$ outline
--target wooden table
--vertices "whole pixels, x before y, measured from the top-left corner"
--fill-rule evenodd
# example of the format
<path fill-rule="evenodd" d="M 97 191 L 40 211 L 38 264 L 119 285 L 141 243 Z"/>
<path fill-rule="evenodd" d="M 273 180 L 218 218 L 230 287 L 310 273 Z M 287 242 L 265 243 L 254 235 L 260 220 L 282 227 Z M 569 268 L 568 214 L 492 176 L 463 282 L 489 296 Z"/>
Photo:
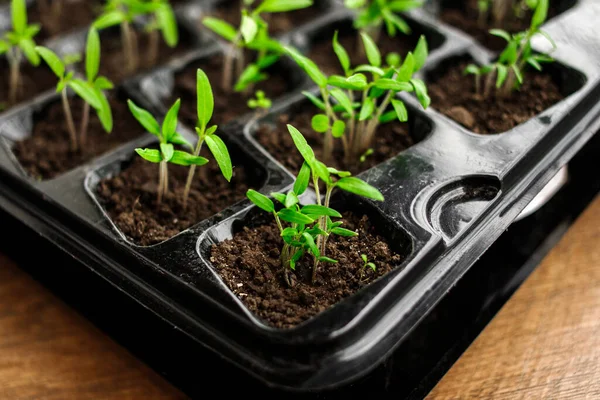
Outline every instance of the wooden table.
<path fill-rule="evenodd" d="M 433 390 L 427 399 L 600 399 L 600 196 L 595 200 L 543 262 L 531 275 Z"/>
<path fill-rule="evenodd" d="M 600 399 L 600 196 L 569 231 L 566 236 L 525 283 L 457 363 L 430 394 L 429 399 L 508 399 L 575 398 Z M 10 260 L 0 254 L 0 399 L 22 400 L 27 399 L 59 400 L 68 399 L 179 399 L 185 397 L 154 372 L 102 333 L 23 272 Z"/>

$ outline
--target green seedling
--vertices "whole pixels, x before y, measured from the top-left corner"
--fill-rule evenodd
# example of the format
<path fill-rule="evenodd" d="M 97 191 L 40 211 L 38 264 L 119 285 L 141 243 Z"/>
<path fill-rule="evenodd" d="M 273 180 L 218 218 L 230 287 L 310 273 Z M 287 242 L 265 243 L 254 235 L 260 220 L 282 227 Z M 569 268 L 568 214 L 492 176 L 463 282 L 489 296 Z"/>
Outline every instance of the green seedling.
<path fill-rule="evenodd" d="M 257 90 L 255 93 L 255 97 L 248 100 L 247 104 L 250 109 L 256 110 L 256 116 L 257 118 L 264 115 L 272 106 L 272 101 L 266 97 L 265 93 L 261 90 Z"/>
<path fill-rule="evenodd" d="M 362 31 L 361 35 L 368 63 L 351 69 L 348 53 L 338 41 L 336 32 L 333 39 L 333 48 L 339 60 L 345 75 L 334 75 L 328 76 L 321 72 L 315 63 L 292 48 L 286 48 L 288 53 L 316 84 L 319 88 L 320 98 L 309 92 L 303 92 L 321 112 L 312 118 L 312 129 L 325 135 L 323 148 L 324 160 L 329 161 L 332 157 L 334 138 L 340 138 L 345 156 L 346 166 L 355 162 L 372 147 L 373 139 L 379 125 L 397 119 L 403 122 L 407 121 L 408 115 L 404 102 L 396 97 L 399 92 L 414 92 L 423 108 L 428 108 L 430 101 L 424 81 L 413 76 L 424 65 L 428 52 L 426 38 L 422 36 L 413 52 L 409 52 L 403 61 L 395 52 L 388 56 L 384 65 L 380 51 L 370 36 Z M 393 108 L 388 111 L 390 104 Z"/>
<path fill-rule="evenodd" d="M 475 78 L 475 91 L 486 99 L 495 91 L 499 96 L 508 97 L 514 90 L 520 88 L 523 83 L 525 67 L 529 65 L 539 71 L 543 70 L 541 64 L 554 61 L 547 53 L 534 53 L 531 46 L 531 41 L 534 36 L 539 34 L 546 38 L 555 50 L 556 45 L 550 36 L 539 28 L 547 18 L 548 0 L 538 0 L 528 31 L 511 34 L 505 31 L 497 29 L 490 30 L 491 34 L 507 40 L 507 45 L 496 62 L 480 67 L 473 64 L 468 65 L 464 71 L 465 74 L 472 74 Z M 482 85 L 482 77 L 486 78 Z"/>
<path fill-rule="evenodd" d="M 203 143 L 205 142 L 220 168 L 221 172 L 227 181 L 231 180 L 233 172 L 230 156 L 227 147 L 220 137 L 216 134 L 217 128 L 216 124 L 209 127 L 209 122 L 212 117 L 214 106 L 214 101 L 212 89 L 210 82 L 206 74 L 201 69 L 197 69 L 197 111 L 198 121 L 195 129 L 198 136 L 198 140 L 195 147 L 194 152 L 195 157 L 199 156 Z M 196 166 L 192 165 L 189 172 L 184 192 L 184 207 L 186 207 Z"/>
<path fill-rule="evenodd" d="M 479 16 L 478 21 L 481 26 L 486 26 L 491 15 L 492 23 L 496 26 L 502 26 L 505 22 L 506 18 L 510 15 L 511 8 L 514 16 L 522 19 L 526 12 L 526 11 L 535 10 L 538 5 L 539 0 L 478 0 L 477 4 L 478 6 Z"/>
<path fill-rule="evenodd" d="M 159 139 L 159 149 L 143 148 L 136 148 L 135 150 L 139 156 L 150 162 L 159 164 L 159 180 L 157 194 L 157 201 L 159 205 L 168 192 L 168 163 L 186 166 L 204 165 L 209 162 L 206 158 L 189 153 L 185 151 L 175 149 L 174 145 L 181 145 L 192 149 L 191 144 L 180 134 L 176 132 L 177 124 L 177 118 L 180 107 L 180 101 L 179 99 L 171 106 L 164 119 L 161 127 L 153 116 L 147 111 L 139 107 L 132 101 L 128 99 L 128 105 L 132 114 L 145 129 Z"/>
<path fill-rule="evenodd" d="M 382 25 L 385 25 L 387 33 L 390 37 L 394 37 L 398 32 L 405 34 L 411 34 L 411 29 L 408 23 L 397 14 L 421 7 L 425 1 L 421 0 L 345 0 L 344 5 L 348 8 L 357 12 L 357 15 L 354 21 L 354 27 L 367 33 L 377 42 L 381 31 Z"/>
<path fill-rule="evenodd" d="M 337 261 L 326 256 L 326 250 L 327 240 L 330 235 L 350 236 L 358 236 L 356 232 L 341 227 L 342 221 L 333 222 L 332 218 L 342 218 L 341 214 L 329 206 L 334 189 L 338 189 L 374 200 L 383 201 L 383 195 L 374 187 L 347 172 L 328 167 L 316 158 L 313 151 L 302 134 L 291 125 L 286 125 L 298 150 L 304 158 L 304 162 L 298 174 L 293 187 L 287 194 L 279 193 L 271 193 L 272 197 L 283 206 L 279 211 L 271 199 L 253 190 L 248 191 L 247 196 L 256 205 L 263 210 L 273 214 L 284 243 L 280 256 L 285 282 L 292 287 L 291 271 L 295 270 L 297 262 L 306 254 L 310 254 L 313 259 L 312 274 L 312 284 L 316 282 L 318 267 L 321 262 L 336 263 Z M 316 194 L 316 204 L 300 206 L 298 197 L 306 191 L 312 180 Z M 319 183 L 323 183 L 325 188 L 324 198 L 320 194 Z"/>
<path fill-rule="evenodd" d="M 297 10 L 313 5 L 313 0 L 244 0 L 240 9 L 241 17 L 240 26 L 236 28 L 223 20 L 213 17 L 205 17 L 202 22 L 205 26 L 230 43 L 230 47 L 226 53 L 224 58 L 221 87 L 226 91 L 244 91 L 254 84 L 267 78 L 265 69 L 277 61 L 282 53 L 282 48 L 278 41 L 269 38 L 267 18 L 268 14 Z M 246 65 L 244 53 L 245 48 L 256 52 L 255 61 Z M 236 82 L 233 86 L 234 72 L 236 76 Z"/>
<path fill-rule="evenodd" d="M 37 24 L 27 25 L 27 13 L 25 0 L 12 0 L 11 4 L 12 22 L 12 31 L 6 32 L 0 40 L 0 55 L 6 54 L 10 71 L 9 83 L 8 106 L 16 104 L 21 77 L 20 74 L 20 66 L 23 56 L 34 66 L 38 66 L 40 62 L 40 58 L 35 49 L 36 44 L 33 39 L 40 30 L 40 26 Z"/>
<path fill-rule="evenodd" d="M 133 27 L 133 22 L 140 17 L 147 17 L 148 21 L 145 25 L 145 31 L 150 33 L 150 44 L 148 48 L 148 61 L 152 66 L 157 61 L 159 45 L 158 32 L 160 31 L 166 43 L 171 47 L 175 47 L 178 42 L 178 32 L 176 20 L 173 10 L 167 0 L 151 0 L 147 1 L 135 0 L 109 0 L 104 7 L 104 12 L 94 21 L 93 26 L 97 29 L 103 29 L 113 26 L 120 25 L 121 38 L 126 60 L 126 68 L 129 73 L 135 72 L 139 66 L 139 53 L 137 35 Z"/>
<path fill-rule="evenodd" d="M 361 258 L 363 261 L 363 265 L 361 268 L 360 273 L 360 277 L 359 281 L 363 281 L 362 280 L 364 276 L 364 273 L 367 267 L 371 269 L 375 272 L 376 270 L 376 266 L 373 262 L 369 262 L 368 259 L 367 255 L 363 254 L 361 254 Z"/>
<path fill-rule="evenodd" d="M 112 129 L 112 116 L 109 103 L 103 91 L 112 88 L 112 83 L 103 77 L 96 77 L 99 61 L 99 41 L 98 36 L 91 32 L 88 41 L 86 60 L 88 68 L 88 80 L 74 78 L 74 71 L 68 71 L 68 64 L 48 48 L 38 46 L 34 49 L 48 65 L 58 78 L 56 92 L 61 93 L 63 109 L 70 137 L 70 145 L 72 152 L 85 150 L 89 112 L 89 107 L 93 107 L 96 111 L 104 129 L 109 133 Z M 84 114 L 82 118 L 80 131 L 78 136 L 70 107 L 67 91 L 69 87 L 84 101 Z"/>

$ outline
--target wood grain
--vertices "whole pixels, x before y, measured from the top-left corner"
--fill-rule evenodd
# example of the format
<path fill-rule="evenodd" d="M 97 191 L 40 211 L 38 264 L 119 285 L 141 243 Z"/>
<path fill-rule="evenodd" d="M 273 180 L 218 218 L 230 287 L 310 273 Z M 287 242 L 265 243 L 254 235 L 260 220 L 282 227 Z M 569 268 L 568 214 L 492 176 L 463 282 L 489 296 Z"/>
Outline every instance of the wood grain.
<path fill-rule="evenodd" d="M 0 399 L 20 400 L 109 399 L 184 399 L 183 395 L 171 386 L 161 377 L 99 331 L 90 323 L 67 306 L 23 272 L 10 260 L 0 254 Z"/>
<path fill-rule="evenodd" d="M 543 262 L 525 282 L 428 396 L 430 400 L 455 399 L 600 399 L 600 198 L 598 196 Z"/>

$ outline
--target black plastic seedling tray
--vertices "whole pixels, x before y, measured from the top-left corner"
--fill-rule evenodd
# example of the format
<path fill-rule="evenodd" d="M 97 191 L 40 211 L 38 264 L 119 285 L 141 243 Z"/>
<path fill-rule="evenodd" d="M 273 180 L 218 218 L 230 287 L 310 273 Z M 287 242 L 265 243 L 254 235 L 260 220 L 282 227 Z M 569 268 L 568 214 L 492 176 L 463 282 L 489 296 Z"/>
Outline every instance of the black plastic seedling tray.
<path fill-rule="evenodd" d="M 367 213 L 379 231 L 395 248 L 408 247 L 411 255 L 393 271 L 328 310 L 287 331 L 271 328 L 251 314 L 223 283 L 208 259 L 210 245 L 230 237 L 234 231 L 258 215 L 248 201 L 241 201 L 164 242 L 146 247 L 134 245 L 116 228 L 96 198 L 94 189 L 99 180 L 123 169 L 134 156 L 133 149 L 154 141 L 149 134 L 53 179 L 37 182 L 26 175 L 11 152 L 12 143 L 28 136 L 37 112 L 54 97 L 49 92 L 31 102 L 0 115 L 0 207 L 25 225 L 38 230 L 42 238 L 60 248 L 178 330 L 270 386 L 300 391 L 317 391 L 341 386 L 369 372 L 389 356 L 511 223 L 560 168 L 567 163 L 600 128 L 600 45 L 596 23 L 600 9 L 594 0 L 580 0 L 544 26 L 557 43 L 556 63 L 549 67 L 567 98 L 509 132 L 495 135 L 476 135 L 432 109 L 421 112 L 415 99 L 405 95 L 411 117 L 410 133 L 419 143 L 360 175 L 381 190 L 386 200 L 379 204 L 344 196 L 346 208 Z M 303 101 L 300 90 L 312 88 L 302 72 L 284 60 L 279 67 L 289 76 L 295 90 L 276 100 L 270 114 L 258 122 L 246 115 L 222 127 L 222 133 L 237 160 L 253 173 L 263 193 L 286 190 L 292 184 L 292 175 L 257 143 L 253 135 L 257 124 L 272 121 L 278 113 L 298 108 Z M 119 90 L 158 113 L 163 112 L 173 87 L 173 74 L 190 62 L 223 51 L 210 35 L 192 22 L 212 3 L 196 2 L 178 10 L 198 38 L 196 49 L 164 66 L 125 82 Z M 436 20 L 434 3 L 408 16 L 416 29 L 436 39 L 422 77 L 446 59 L 467 54 L 476 59 L 487 59 L 493 56 L 464 34 Z M 318 18 L 281 37 L 306 51 L 318 37 L 330 38 L 336 24 L 344 24 L 351 16 L 335 2 L 330 2 Z M 65 37 L 62 44 L 74 39 Z"/>

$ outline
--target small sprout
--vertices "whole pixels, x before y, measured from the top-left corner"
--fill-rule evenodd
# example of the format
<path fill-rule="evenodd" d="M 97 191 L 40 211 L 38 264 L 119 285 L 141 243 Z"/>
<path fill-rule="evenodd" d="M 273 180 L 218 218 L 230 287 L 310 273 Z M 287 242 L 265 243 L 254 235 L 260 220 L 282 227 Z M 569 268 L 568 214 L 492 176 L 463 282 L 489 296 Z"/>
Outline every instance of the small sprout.
<path fill-rule="evenodd" d="M 220 168 L 223 175 L 227 181 L 231 180 L 233 173 L 232 165 L 229 153 L 225 144 L 219 136 L 214 133 L 217 131 L 217 125 L 208 126 L 214 110 L 214 101 L 212 89 L 209 79 L 203 70 L 197 69 L 197 111 L 198 121 L 195 129 L 198 136 L 195 149 L 193 154 L 195 157 L 199 156 L 203 144 L 205 141 Z M 186 208 L 195 170 L 195 165 L 191 165 L 184 191 L 183 203 Z"/>
<path fill-rule="evenodd" d="M 287 193 L 270 193 L 272 197 L 283 207 L 278 211 L 271 199 L 252 189 L 248 191 L 247 196 L 256 206 L 273 215 L 284 243 L 281 253 L 280 259 L 286 283 L 291 287 L 293 281 L 290 276 L 291 270 L 295 270 L 298 261 L 306 254 L 310 254 L 313 259 L 312 276 L 312 283 L 316 283 L 317 273 L 320 262 L 337 263 L 337 261 L 326 256 L 326 246 L 328 237 L 333 234 L 347 237 L 358 236 L 356 232 L 341 227 L 342 221 L 333 222 L 332 218 L 342 218 L 341 214 L 330 206 L 331 196 L 335 188 L 357 195 L 379 201 L 383 201 L 383 195 L 374 187 L 345 171 L 341 171 L 328 167 L 316 158 L 313 151 L 302 134 L 291 125 L 287 125 L 296 147 L 303 157 L 304 162 L 297 176 L 292 190 Z M 316 204 L 300 205 L 298 197 L 306 191 L 312 179 L 316 195 Z M 320 195 L 319 182 L 324 182 L 325 188 L 324 198 Z"/>
<path fill-rule="evenodd" d="M 376 266 L 373 262 L 369 262 L 368 259 L 367 255 L 363 254 L 361 254 L 361 258 L 363 262 L 363 264 L 360 270 L 360 275 L 359 282 L 362 282 L 364 275 L 365 269 L 368 267 L 374 271 L 375 273 L 376 269 Z"/>
<path fill-rule="evenodd" d="M 89 33 L 86 49 L 86 64 L 87 80 L 75 78 L 73 72 L 67 69 L 68 65 L 52 51 L 44 47 L 39 46 L 35 47 L 36 53 L 44 60 L 59 79 L 56 91 L 61 93 L 63 108 L 70 137 L 71 151 L 83 151 L 85 148 L 90 106 L 95 109 L 103 127 L 107 132 L 111 132 L 113 124 L 110 105 L 103 91 L 113 87 L 109 80 L 101 76 L 97 76 L 100 59 L 100 44 L 97 32 L 92 28 Z M 67 94 L 67 88 L 71 89 L 84 101 L 84 110 L 79 135 L 76 131 Z"/>
<path fill-rule="evenodd" d="M 126 68 L 129 73 L 136 71 L 139 66 L 139 53 L 137 36 L 133 28 L 133 21 L 142 16 L 149 16 L 149 21 L 143 29 L 150 34 L 150 44 L 148 48 L 148 63 L 153 66 L 157 61 L 159 45 L 158 32 L 160 31 L 166 43 L 171 47 L 175 47 L 178 42 L 178 32 L 176 18 L 168 0 L 153 0 L 149 1 L 131 0 L 108 0 L 104 7 L 104 12 L 94 21 L 93 26 L 100 30 L 113 26 L 120 25 L 122 41 L 126 62 Z"/>
<path fill-rule="evenodd" d="M 236 28 L 223 20 L 213 17 L 205 17 L 202 22 L 209 29 L 227 41 L 231 43 L 231 48 L 227 51 L 223 65 L 222 79 L 221 86 L 224 91 L 245 91 L 254 84 L 267 78 L 266 69 L 278 60 L 282 53 L 282 48 L 278 41 L 271 39 L 268 32 L 267 14 L 291 11 L 308 7 L 313 4 L 313 0 L 264 0 L 260 1 L 246 0 L 241 3 L 240 13 L 241 17 L 240 27 Z M 244 48 L 257 52 L 257 56 L 255 61 L 246 65 L 244 58 Z M 234 70 L 236 77 L 236 84 L 233 86 Z"/>
<path fill-rule="evenodd" d="M 12 30 L 5 33 L 0 39 L 0 55 L 6 54 L 10 71 L 9 86 L 8 105 L 11 106 L 17 103 L 18 91 L 21 79 L 20 72 L 20 66 L 23 56 L 34 66 L 38 66 L 40 62 L 40 58 L 38 54 L 35 50 L 36 44 L 33 39 L 41 29 L 38 24 L 27 25 L 27 13 L 25 0 L 11 0 Z"/>
<path fill-rule="evenodd" d="M 425 63 L 428 52 L 426 38 L 422 35 L 413 52 L 409 52 L 402 61 L 395 53 L 385 59 L 393 65 L 384 65 L 380 51 L 371 37 L 362 31 L 361 36 L 368 63 L 351 68 L 348 52 L 338 41 L 338 31 L 333 36 L 333 48 L 344 71 L 344 75 L 334 75 L 328 76 L 321 71 L 315 63 L 291 47 L 286 47 L 286 51 L 318 86 L 320 91 L 320 99 L 308 92 L 303 92 L 321 112 L 312 118 L 312 128 L 317 132 L 324 133 L 323 152 L 325 161 L 331 160 L 333 152 L 334 139 L 340 139 L 343 147 L 346 165 L 356 162 L 372 145 L 375 134 L 379 125 L 397 119 L 404 123 L 408 120 L 408 114 L 404 102 L 396 97 L 399 92 L 414 92 L 423 108 L 428 108 L 430 101 L 424 81 L 414 77 L 415 73 L 420 70 Z"/>
<path fill-rule="evenodd" d="M 272 101 L 266 97 L 265 93 L 261 90 L 257 90 L 255 93 L 255 97 L 248 100 L 247 104 L 249 108 L 257 110 L 257 117 L 258 116 L 263 115 L 270 109 L 272 105 Z M 258 110 L 263 110 L 259 112 Z"/>
<path fill-rule="evenodd" d="M 366 161 L 367 157 L 373 154 L 374 150 L 371 148 L 369 148 L 361 155 L 359 160 L 362 164 L 363 163 Z"/>
<path fill-rule="evenodd" d="M 475 92 L 487 99 L 495 90 L 498 95 L 505 97 L 511 94 L 513 90 L 520 88 L 523 83 L 525 67 L 530 66 L 539 71 L 543 70 L 541 64 L 554 61 L 548 54 L 537 54 L 532 51 L 531 40 L 535 35 L 540 34 L 548 40 L 555 50 L 556 45 L 550 36 L 539 28 L 547 18 L 548 0 L 537 0 L 529 29 L 512 35 L 505 31 L 498 29 L 489 30 L 491 34 L 507 40 L 507 45 L 496 62 L 479 67 L 473 64 L 468 65 L 462 73 L 475 76 Z M 486 77 L 483 86 L 481 82 L 482 76 Z"/>
<path fill-rule="evenodd" d="M 357 13 L 354 22 L 355 28 L 365 32 L 372 36 L 377 43 L 383 23 L 385 25 L 388 36 L 394 37 L 398 31 L 404 34 L 411 34 L 411 29 L 407 22 L 397 14 L 414 9 L 419 8 L 424 4 L 424 0 L 344 0 L 344 5 L 349 9 L 353 10 Z"/>

